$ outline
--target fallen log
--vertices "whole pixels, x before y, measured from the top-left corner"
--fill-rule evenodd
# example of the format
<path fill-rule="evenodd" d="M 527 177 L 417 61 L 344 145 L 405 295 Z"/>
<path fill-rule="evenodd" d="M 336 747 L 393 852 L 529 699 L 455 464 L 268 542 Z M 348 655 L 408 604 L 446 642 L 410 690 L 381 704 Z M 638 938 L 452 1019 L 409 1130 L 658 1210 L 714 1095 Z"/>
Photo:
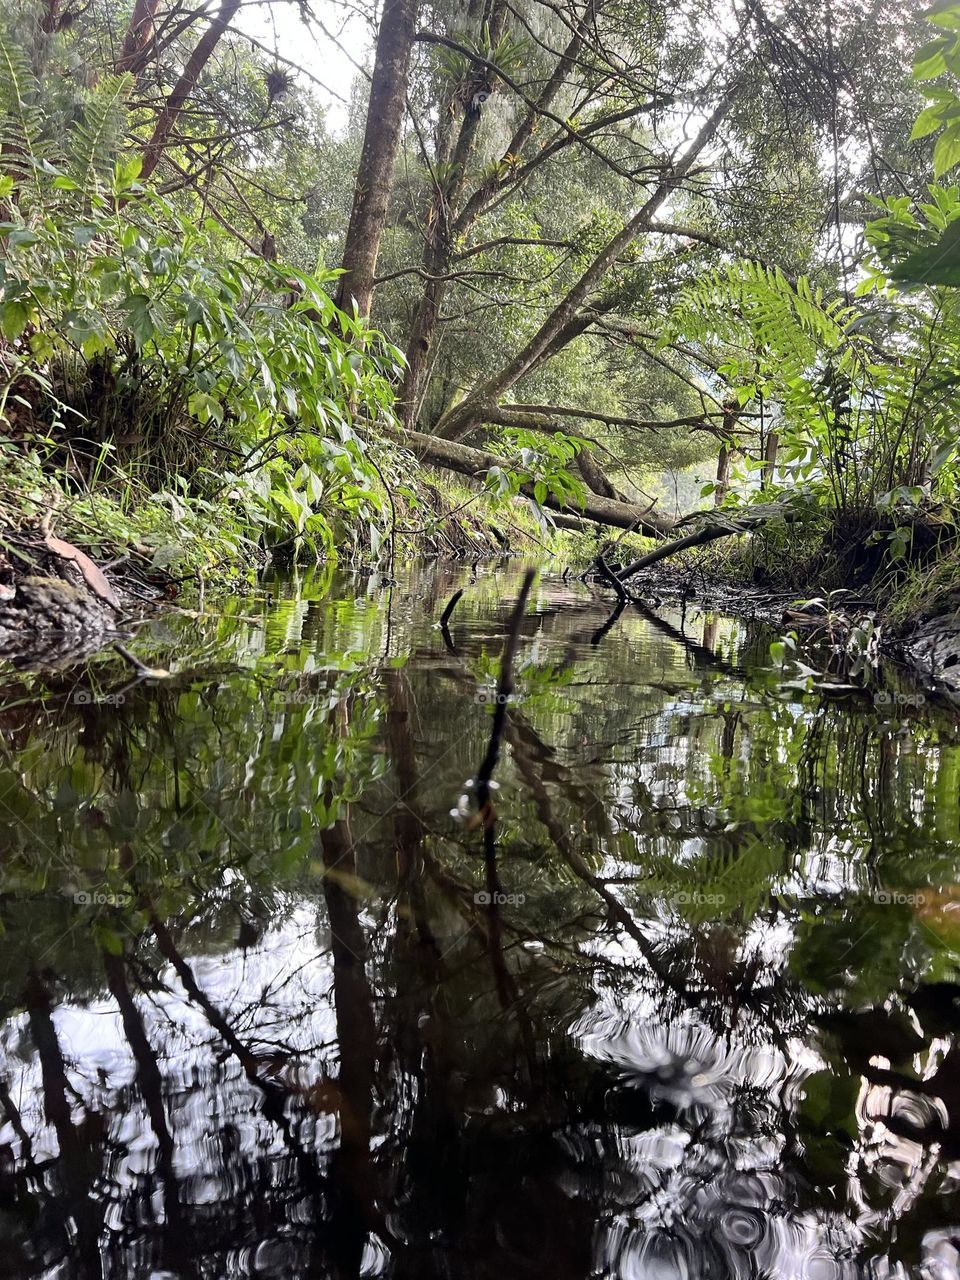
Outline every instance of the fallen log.
<path fill-rule="evenodd" d="M 677 521 L 652 510 L 587 492 L 583 507 L 560 502 L 549 494 L 541 504 L 549 509 L 607 526 L 636 531 L 647 536 L 662 537 L 673 530 Z M 506 464 L 503 458 L 479 449 L 411 430 L 396 433 L 396 438 L 425 462 L 475 478 L 481 479 L 493 467 L 502 467 Z M 533 485 L 526 485 L 520 491 L 526 496 L 533 498 Z"/>
<path fill-rule="evenodd" d="M 739 512 L 700 511 L 675 519 L 652 510 L 587 492 L 583 507 L 561 503 L 549 494 L 541 505 L 561 514 L 564 523 L 572 517 L 661 539 L 694 521 L 699 522 L 699 528 L 678 538 L 666 540 L 619 571 L 617 575 L 621 583 L 644 568 L 684 550 L 704 545 L 724 537 L 747 533 L 773 519 L 781 519 L 789 523 L 798 518 L 796 510 L 782 503 L 770 503 L 748 507 Z M 504 467 L 504 458 L 473 447 L 412 430 L 395 432 L 395 438 L 425 462 L 480 480 L 492 467 Z M 532 484 L 520 488 L 524 496 L 534 497 Z"/>
<path fill-rule="evenodd" d="M 770 503 L 747 508 L 741 516 L 724 516 L 714 513 L 695 513 L 676 522 L 675 527 L 688 522 L 694 518 L 701 518 L 706 521 L 699 529 L 682 537 L 665 542 L 635 560 L 620 570 L 617 575 L 621 583 L 645 568 L 663 559 L 685 550 L 704 545 L 724 537 L 747 533 L 771 520 L 779 518 L 789 523 L 797 518 L 798 513 L 782 504 Z"/>

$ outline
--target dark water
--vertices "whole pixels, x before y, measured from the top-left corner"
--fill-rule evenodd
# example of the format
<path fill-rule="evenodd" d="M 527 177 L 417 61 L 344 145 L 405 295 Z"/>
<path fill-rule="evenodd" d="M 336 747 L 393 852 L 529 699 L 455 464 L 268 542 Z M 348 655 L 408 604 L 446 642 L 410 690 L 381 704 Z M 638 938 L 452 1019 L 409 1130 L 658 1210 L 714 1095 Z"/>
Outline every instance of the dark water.
<path fill-rule="evenodd" d="M 61 673 L 4 674 L 0 773 L 0 1276 L 204 1277 L 713 1278 L 956 1277 L 960 1234 L 960 755 L 955 722 L 902 696 L 813 687 L 769 660 L 770 633 L 737 621 L 664 606 L 651 619 L 629 610 L 602 636 L 608 602 L 581 586 L 543 577 L 524 625 L 496 780 L 496 903 L 468 790 L 490 737 L 495 677 L 518 572 L 423 569 L 392 590 L 350 577 L 279 584 L 276 601 L 244 600 L 203 619 L 172 615 L 144 629 L 131 647 L 170 679 L 137 682 L 115 654 Z M 455 586 L 465 585 L 448 653 L 434 622 Z"/>

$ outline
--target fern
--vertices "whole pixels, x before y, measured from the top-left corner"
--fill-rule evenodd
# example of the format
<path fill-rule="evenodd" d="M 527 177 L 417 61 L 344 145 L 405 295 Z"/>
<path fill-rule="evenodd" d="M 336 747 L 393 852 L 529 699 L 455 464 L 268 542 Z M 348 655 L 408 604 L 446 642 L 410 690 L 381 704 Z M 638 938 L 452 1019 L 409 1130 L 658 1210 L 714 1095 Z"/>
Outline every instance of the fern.
<path fill-rule="evenodd" d="M 26 177 L 32 177 L 38 199 L 42 194 L 38 168 L 49 155 L 49 146 L 44 137 L 42 112 L 39 105 L 40 85 L 30 66 L 27 56 L 8 24 L 0 22 L 0 171 L 7 173 L 19 185 Z"/>
<path fill-rule="evenodd" d="M 91 96 L 84 108 L 83 117 L 70 131 L 67 138 L 67 171 L 85 198 L 92 196 L 102 184 L 111 180 L 117 152 L 122 140 L 127 118 L 126 101 L 133 84 L 133 77 L 128 73 L 105 78 Z"/>

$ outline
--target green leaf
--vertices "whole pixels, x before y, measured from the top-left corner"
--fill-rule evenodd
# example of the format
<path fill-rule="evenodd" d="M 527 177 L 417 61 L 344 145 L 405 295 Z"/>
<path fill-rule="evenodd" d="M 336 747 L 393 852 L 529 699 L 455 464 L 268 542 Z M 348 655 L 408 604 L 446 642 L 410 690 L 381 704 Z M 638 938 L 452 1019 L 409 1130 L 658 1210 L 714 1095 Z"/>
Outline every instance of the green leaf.
<path fill-rule="evenodd" d="M 129 327 L 138 347 L 142 347 L 155 335 L 156 327 L 150 304 L 150 300 L 146 295 L 140 294 L 129 295 L 125 302 L 124 309 L 128 319 Z"/>
<path fill-rule="evenodd" d="M 949 224 L 936 244 L 919 249 L 908 255 L 891 273 L 891 278 L 902 283 L 960 286 L 960 218 Z"/>
<path fill-rule="evenodd" d="M 140 176 L 143 161 L 141 155 L 134 155 L 124 160 L 118 160 L 115 166 L 114 175 L 114 191 L 119 194 L 129 189 Z"/>
<path fill-rule="evenodd" d="M 943 122 L 940 108 L 936 106 L 930 106 L 921 111 L 915 123 L 909 139 L 910 143 L 923 138 L 936 131 Z"/>
<path fill-rule="evenodd" d="M 934 5 L 924 15 L 932 24 L 948 30 L 960 31 L 960 5 L 953 0 L 942 0 L 942 2 Z"/>
<path fill-rule="evenodd" d="M 11 341 L 19 337 L 27 325 L 29 317 L 29 310 L 25 303 L 18 301 L 11 301 L 2 305 L 0 309 L 0 330 L 5 338 Z"/>
<path fill-rule="evenodd" d="M 913 76 L 915 80 L 921 81 L 935 78 L 947 70 L 947 66 L 944 54 L 945 41 L 943 37 L 939 37 L 921 48 L 916 55 L 913 67 Z"/>
<path fill-rule="evenodd" d="M 960 162 L 960 125 L 955 124 L 946 129 L 935 145 L 933 157 L 934 172 L 937 177 L 941 177 Z"/>

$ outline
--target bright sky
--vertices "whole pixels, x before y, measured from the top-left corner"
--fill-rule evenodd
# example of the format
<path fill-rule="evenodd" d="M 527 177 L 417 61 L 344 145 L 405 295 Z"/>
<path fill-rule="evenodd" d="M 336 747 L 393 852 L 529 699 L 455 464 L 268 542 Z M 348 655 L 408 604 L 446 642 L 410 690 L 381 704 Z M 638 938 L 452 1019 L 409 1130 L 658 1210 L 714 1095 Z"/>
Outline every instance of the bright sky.
<path fill-rule="evenodd" d="M 302 82 L 311 86 L 328 110 L 330 123 L 334 130 L 346 126 L 352 84 L 360 66 L 369 65 L 374 33 L 365 18 L 357 13 L 352 4 L 344 4 L 331 0 L 314 0 L 309 6 L 312 18 L 306 23 L 296 0 L 245 0 L 237 26 L 267 49 L 303 69 Z"/>

